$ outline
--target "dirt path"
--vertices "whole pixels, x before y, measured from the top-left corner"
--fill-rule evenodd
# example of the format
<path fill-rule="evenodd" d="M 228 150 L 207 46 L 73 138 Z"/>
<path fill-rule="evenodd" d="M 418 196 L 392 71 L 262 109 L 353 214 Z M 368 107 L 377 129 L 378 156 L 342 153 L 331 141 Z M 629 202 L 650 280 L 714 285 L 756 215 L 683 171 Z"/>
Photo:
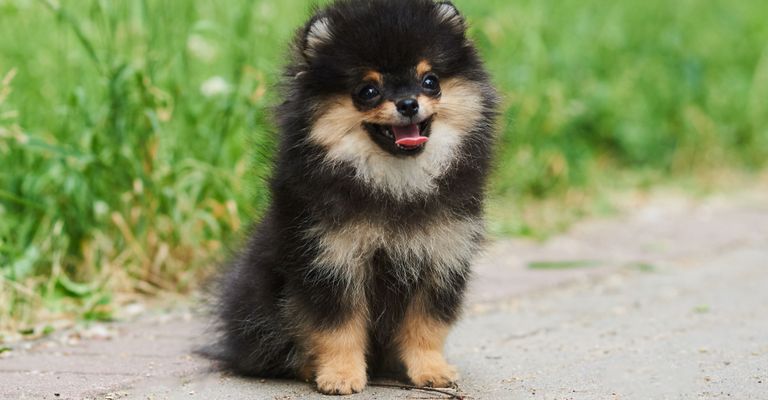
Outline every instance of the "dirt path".
<path fill-rule="evenodd" d="M 641 204 L 622 218 L 588 221 L 543 244 L 517 239 L 494 242 L 477 266 L 466 317 L 448 339 L 447 355 L 462 373 L 459 394 L 476 399 L 592 399 L 765 398 L 768 391 L 768 191 L 697 201 L 672 198 Z M 190 347 L 204 340 L 205 321 L 192 313 L 177 312 L 146 317 L 137 322 L 95 327 L 79 338 L 70 334 L 18 345 L 0 358 L 0 399 L 241 399 L 269 399 L 320 398 L 309 385 L 291 382 L 248 380 L 210 372 L 208 363 L 189 354 Z M 438 393 L 374 387 L 354 398 L 447 398 Z"/>

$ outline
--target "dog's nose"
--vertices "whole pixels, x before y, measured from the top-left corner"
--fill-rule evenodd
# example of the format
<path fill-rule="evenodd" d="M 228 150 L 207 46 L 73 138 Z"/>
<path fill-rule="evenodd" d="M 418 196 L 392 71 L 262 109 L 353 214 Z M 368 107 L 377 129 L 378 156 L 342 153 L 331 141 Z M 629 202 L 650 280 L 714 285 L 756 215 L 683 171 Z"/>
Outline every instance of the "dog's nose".
<path fill-rule="evenodd" d="M 419 105 L 416 99 L 409 98 L 410 99 L 399 100 L 396 104 L 397 111 L 402 115 L 407 117 L 411 117 L 417 114 L 419 110 Z"/>

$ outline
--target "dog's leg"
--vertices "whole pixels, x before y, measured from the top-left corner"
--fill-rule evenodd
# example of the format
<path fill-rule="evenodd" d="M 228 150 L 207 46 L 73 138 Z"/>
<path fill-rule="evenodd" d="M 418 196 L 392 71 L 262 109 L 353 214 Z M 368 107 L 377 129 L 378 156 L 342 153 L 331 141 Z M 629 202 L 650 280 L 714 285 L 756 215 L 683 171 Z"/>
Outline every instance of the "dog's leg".
<path fill-rule="evenodd" d="M 318 389 L 321 393 L 344 395 L 360 392 L 364 389 L 367 379 L 366 370 L 367 324 L 367 319 L 362 316 L 353 316 L 336 328 L 310 333 L 310 350 L 315 370 L 315 378 Z"/>
<path fill-rule="evenodd" d="M 408 376 L 416 386 L 449 387 L 458 379 L 458 374 L 455 368 L 446 362 L 442 354 L 444 342 L 450 328 L 449 324 L 441 321 L 428 313 L 423 301 L 417 296 L 407 309 L 403 322 L 396 337 L 401 359 L 405 365 Z"/>

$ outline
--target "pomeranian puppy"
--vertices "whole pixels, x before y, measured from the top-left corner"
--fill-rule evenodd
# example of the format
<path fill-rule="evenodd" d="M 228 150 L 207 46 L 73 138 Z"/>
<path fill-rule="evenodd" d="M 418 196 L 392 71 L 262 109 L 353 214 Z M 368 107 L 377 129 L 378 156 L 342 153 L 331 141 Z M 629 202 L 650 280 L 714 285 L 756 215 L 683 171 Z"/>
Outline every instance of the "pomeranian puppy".
<path fill-rule="evenodd" d="M 281 135 L 271 187 L 271 205 L 221 279 L 217 309 L 221 336 L 212 355 L 227 368 L 241 374 L 262 377 L 295 377 L 314 381 L 322 394 L 349 394 L 363 390 L 372 371 L 400 371 L 417 386 L 447 387 L 457 381 L 457 371 L 443 358 L 442 349 L 448 331 L 459 315 L 472 259 L 483 241 L 484 225 L 482 219 L 484 191 L 494 140 L 493 124 L 498 98 L 473 44 L 466 36 L 466 22 L 452 3 L 427 0 L 340 0 L 318 11 L 297 34 L 290 64 L 283 79 L 284 101 L 275 111 Z"/>

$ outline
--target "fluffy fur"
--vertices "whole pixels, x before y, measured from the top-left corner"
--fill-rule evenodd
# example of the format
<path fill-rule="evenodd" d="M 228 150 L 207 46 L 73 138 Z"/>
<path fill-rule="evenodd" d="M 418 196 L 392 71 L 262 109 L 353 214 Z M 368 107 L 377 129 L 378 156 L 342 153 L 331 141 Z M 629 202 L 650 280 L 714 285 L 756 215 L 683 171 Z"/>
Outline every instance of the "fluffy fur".
<path fill-rule="evenodd" d="M 271 185 L 272 203 L 263 219 L 254 227 L 243 249 L 233 259 L 220 280 L 217 309 L 221 337 L 210 354 L 230 369 L 245 375 L 264 377 L 297 377 L 314 381 L 322 393 L 346 394 L 363 390 L 370 372 L 384 369 L 402 372 L 417 385 L 447 386 L 457 379 L 456 371 L 442 359 L 442 344 L 459 313 L 473 255 L 477 252 L 483 237 L 483 193 L 494 138 L 492 124 L 498 99 L 472 43 L 465 37 L 465 21 L 451 3 L 426 0 L 341 0 L 317 12 L 296 37 L 292 59 L 283 80 L 285 102 L 276 109 L 281 141 Z M 402 146 L 395 143 L 397 127 L 418 125 L 419 136 L 429 136 L 427 144 Z M 405 115 L 402 99 L 416 100 L 419 108 Z"/>

